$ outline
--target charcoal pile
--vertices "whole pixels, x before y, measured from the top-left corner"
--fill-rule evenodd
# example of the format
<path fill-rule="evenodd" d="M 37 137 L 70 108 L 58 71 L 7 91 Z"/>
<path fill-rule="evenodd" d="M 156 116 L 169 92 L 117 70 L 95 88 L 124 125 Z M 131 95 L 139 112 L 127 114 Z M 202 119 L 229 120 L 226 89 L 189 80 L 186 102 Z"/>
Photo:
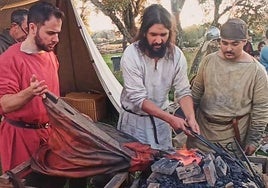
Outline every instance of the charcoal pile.
<path fill-rule="evenodd" d="M 154 162 L 151 166 L 150 173 L 147 172 L 147 175 L 141 176 L 139 188 L 204 188 L 211 187 L 224 188 L 228 187 L 241 188 L 245 187 L 259 188 L 263 188 L 264 185 L 259 175 L 254 172 L 251 171 L 245 162 L 226 153 L 220 155 L 216 153 L 212 153 L 204 154 L 197 150 L 181 150 L 177 150 L 175 154 L 170 154 L 165 156 Z"/>

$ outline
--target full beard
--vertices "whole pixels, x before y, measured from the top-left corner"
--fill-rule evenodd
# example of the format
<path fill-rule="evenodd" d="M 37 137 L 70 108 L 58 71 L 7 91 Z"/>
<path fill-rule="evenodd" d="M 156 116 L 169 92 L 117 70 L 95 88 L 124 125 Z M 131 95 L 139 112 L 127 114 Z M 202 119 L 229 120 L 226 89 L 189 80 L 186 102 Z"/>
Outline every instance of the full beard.
<path fill-rule="evenodd" d="M 50 45 L 50 46 L 44 44 L 39 34 L 39 33 L 38 31 L 35 37 L 35 41 L 36 45 L 37 46 L 39 50 L 43 50 L 44 51 L 49 52 L 54 50 L 54 45 Z"/>
<path fill-rule="evenodd" d="M 165 56 L 167 47 L 167 43 L 155 44 L 149 45 L 148 41 L 146 41 L 146 49 L 147 47 L 149 57 L 154 58 L 161 58 Z M 155 49 L 155 48 L 153 47 L 158 46 L 160 45 L 160 48 Z"/>

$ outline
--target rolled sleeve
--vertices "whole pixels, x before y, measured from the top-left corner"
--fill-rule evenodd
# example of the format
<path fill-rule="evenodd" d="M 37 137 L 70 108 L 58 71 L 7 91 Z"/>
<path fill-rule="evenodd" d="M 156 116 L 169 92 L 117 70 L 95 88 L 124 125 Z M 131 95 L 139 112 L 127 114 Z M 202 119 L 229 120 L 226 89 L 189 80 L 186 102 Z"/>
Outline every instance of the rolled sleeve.
<path fill-rule="evenodd" d="M 4 95 L 9 94 L 14 94 L 20 91 L 20 87 L 19 87 L 18 83 L 20 83 L 20 77 L 21 77 L 18 70 L 20 69 L 14 64 L 10 63 L 10 60 L 6 57 L 3 54 L 0 58 L 1 65 L 0 74 L 0 100 Z M 3 111 L 1 105 L 0 106 L 0 114 L 3 115 Z"/>
<path fill-rule="evenodd" d="M 142 68 L 137 65 L 135 58 L 131 56 L 128 52 L 129 51 L 125 51 L 125 52 L 121 59 L 121 68 L 123 76 L 124 81 L 124 85 L 123 94 L 128 100 L 131 104 L 131 108 L 129 104 L 128 107 L 132 109 L 130 110 L 137 111 L 133 109 L 141 110 L 142 105 L 143 101 L 148 98 L 148 94 L 144 84 L 144 77 L 143 73 Z"/>

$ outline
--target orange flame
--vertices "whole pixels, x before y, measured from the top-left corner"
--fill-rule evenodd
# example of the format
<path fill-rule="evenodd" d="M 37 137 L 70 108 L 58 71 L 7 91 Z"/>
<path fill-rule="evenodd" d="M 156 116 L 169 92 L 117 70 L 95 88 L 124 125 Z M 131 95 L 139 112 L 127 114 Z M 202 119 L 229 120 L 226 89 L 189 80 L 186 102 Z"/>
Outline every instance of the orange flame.
<path fill-rule="evenodd" d="M 188 165 L 192 163 L 195 162 L 198 164 L 201 162 L 202 158 L 201 156 L 196 153 L 196 150 L 192 149 L 191 150 L 187 150 L 185 147 L 184 149 L 180 149 L 176 150 L 176 153 L 175 154 L 171 154 L 167 156 L 168 158 L 177 160 L 183 163 L 185 167 L 185 165 Z"/>

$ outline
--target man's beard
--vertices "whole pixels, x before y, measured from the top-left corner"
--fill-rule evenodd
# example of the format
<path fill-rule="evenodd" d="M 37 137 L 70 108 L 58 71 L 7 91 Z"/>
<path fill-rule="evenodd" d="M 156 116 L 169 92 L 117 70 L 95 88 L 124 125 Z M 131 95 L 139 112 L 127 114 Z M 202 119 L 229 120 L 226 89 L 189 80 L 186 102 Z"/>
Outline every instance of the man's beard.
<path fill-rule="evenodd" d="M 39 34 L 39 31 L 37 31 L 37 33 L 35 37 L 35 41 L 36 45 L 37 46 L 39 50 L 43 50 L 47 52 L 53 51 L 54 50 L 54 46 L 52 47 L 50 47 L 44 44 Z"/>
<path fill-rule="evenodd" d="M 148 41 L 146 39 L 146 49 L 147 47 L 149 57 L 154 58 L 161 58 L 165 56 L 166 51 L 167 47 L 167 43 L 157 44 L 155 44 L 149 45 Z M 160 48 L 156 49 L 154 49 L 154 46 L 159 46 L 160 44 Z"/>

